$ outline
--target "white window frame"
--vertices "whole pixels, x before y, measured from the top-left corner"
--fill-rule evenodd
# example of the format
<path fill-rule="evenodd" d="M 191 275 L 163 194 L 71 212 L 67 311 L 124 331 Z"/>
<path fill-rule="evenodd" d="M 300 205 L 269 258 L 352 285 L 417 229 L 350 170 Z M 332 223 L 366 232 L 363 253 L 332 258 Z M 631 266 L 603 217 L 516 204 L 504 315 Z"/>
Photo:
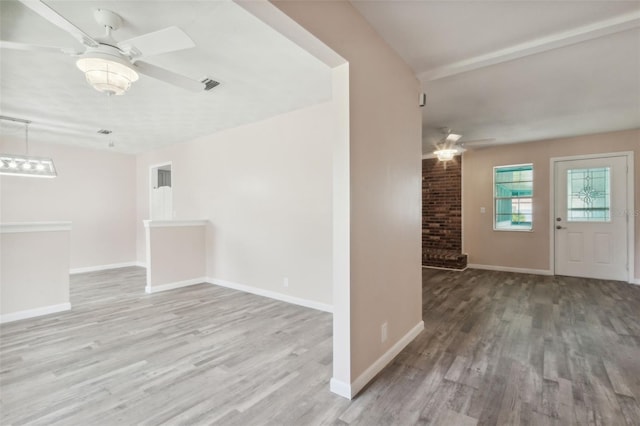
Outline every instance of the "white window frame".
<path fill-rule="evenodd" d="M 493 189 L 492 188 L 493 196 L 492 202 L 493 204 L 493 231 L 520 232 L 533 232 L 533 210 L 534 178 L 534 163 L 521 163 L 523 164 L 502 165 L 498 166 L 494 166 L 492 171 Z M 531 167 L 532 177 L 532 191 L 531 196 L 526 198 L 531 198 L 532 209 L 531 216 L 531 225 L 525 228 L 525 227 L 520 228 L 516 227 L 510 228 L 498 228 L 496 218 L 497 217 L 496 204 L 497 197 L 496 196 L 496 173 L 498 169 L 512 168 L 519 167 L 523 167 L 525 166 Z"/>

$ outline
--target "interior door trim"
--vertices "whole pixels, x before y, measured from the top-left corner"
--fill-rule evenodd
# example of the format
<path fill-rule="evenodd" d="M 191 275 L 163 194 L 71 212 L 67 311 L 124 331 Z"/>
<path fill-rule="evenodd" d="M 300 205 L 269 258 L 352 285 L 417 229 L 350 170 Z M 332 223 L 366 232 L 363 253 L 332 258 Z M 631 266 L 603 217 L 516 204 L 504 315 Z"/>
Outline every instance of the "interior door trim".
<path fill-rule="evenodd" d="M 153 187 L 152 183 L 153 181 L 153 173 L 155 169 L 166 166 L 170 166 L 172 172 L 171 181 L 172 192 L 174 191 L 175 183 L 175 178 L 173 166 L 171 161 L 166 161 L 161 163 L 153 164 L 148 166 L 148 176 L 147 187 L 146 189 L 148 193 L 148 206 L 147 215 L 148 219 L 152 219 L 152 203 L 153 193 L 152 195 Z"/>
<path fill-rule="evenodd" d="M 549 244 L 550 248 L 549 269 L 554 276 L 555 274 L 555 236 L 554 232 L 555 218 L 555 186 L 556 188 L 555 175 L 556 163 L 565 161 L 595 159 L 599 158 L 616 157 L 626 157 L 627 173 L 627 212 L 625 212 L 627 216 L 627 260 L 628 264 L 627 275 L 627 282 L 632 283 L 637 283 L 635 279 L 635 244 L 634 240 L 635 232 L 635 217 L 633 213 L 635 208 L 634 201 L 634 151 L 624 151 L 620 152 L 604 153 L 558 157 L 550 157 L 550 167 L 549 218 Z"/>

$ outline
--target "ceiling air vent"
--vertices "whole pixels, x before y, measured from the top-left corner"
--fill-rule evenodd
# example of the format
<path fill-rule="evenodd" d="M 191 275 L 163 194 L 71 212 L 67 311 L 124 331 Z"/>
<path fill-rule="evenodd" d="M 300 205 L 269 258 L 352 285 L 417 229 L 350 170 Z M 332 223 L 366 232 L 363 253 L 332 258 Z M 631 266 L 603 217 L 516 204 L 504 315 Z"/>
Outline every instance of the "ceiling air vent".
<path fill-rule="evenodd" d="M 101 129 L 96 132 L 99 134 L 108 135 L 112 133 L 112 131 L 110 130 L 105 129 Z"/>
<path fill-rule="evenodd" d="M 209 78 L 206 78 L 201 82 L 205 84 L 205 91 L 208 91 L 214 88 L 220 84 L 220 83 L 216 81 Z"/>

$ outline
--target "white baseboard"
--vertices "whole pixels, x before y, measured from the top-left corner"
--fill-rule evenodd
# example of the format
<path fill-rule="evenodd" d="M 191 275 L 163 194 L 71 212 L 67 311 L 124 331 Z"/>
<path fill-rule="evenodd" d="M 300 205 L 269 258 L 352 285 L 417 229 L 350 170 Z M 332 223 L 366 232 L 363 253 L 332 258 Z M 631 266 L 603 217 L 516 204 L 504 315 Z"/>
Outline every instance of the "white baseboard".
<path fill-rule="evenodd" d="M 33 309 L 25 310 L 7 314 L 0 315 L 0 323 L 7 323 L 24 319 L 36 317 L 64 311 L 67 311 L 71 309 L 71 303 L 61 303 L 63 304 L 52 305 Z"/>
<path fill-rule="evenodd" d="M 333 313 L 333 307 L 330 305 L 284 294 L 254 287 L 214 278 L 207 278 L 208 283 L 241 291 L 290 303 L 326 312 Z"/>
<path fill-rule="evenodd" d="M 98 265 L 89 267 L 73 268 L 69 270 L 69 274 L 77 274 L 82 273 L 99 271 L 113 269 L 122 268 L 124 267 L 139 266 L 137 261 L 131 261 L 130 262 L 116 263 L 112 264 Z"/>
<path fill-rule="evenodd" d="M 458 272 L 462 272 L 466 270 L 468 267 L 469 266 L 464 266 L 466 267 L 462 269 L 446 268 L 442 267 L 430 266 L 422 265 L 422 268 L 432 269 L 441 270 Z"/>
<path fill-rule="evenodd" d="M 150 287 L 148 284 L 145 288 L 145 292 L 149 294 L 171 290 L 198 284 L 207 283 L 207 278 L 205 277 L 198 278 L 159 285 L 154 286 Z"/>
<path fill-rule="evenodd" d="M 348 399 L 352 399 L 351 389 L 350 385 L 342 381 L 338 380 L 334 378 L 331 378 L 330 383 L 330 390 L 331 392 Z"/>
<path fill-rule="evenodd" d="M 349 385 L 340 381 L 332 379 L 330 385 L 330 390 L 339 395 L 351 399 L 357 395 L 380 371 L 384 368 L 416 337 L 424 330 L 424 322 L 420 321 L 380 357 L 355 380 Z"/>
<path fill-rule="evenodd" d="M 473 269 L 487 270 L 519 273 L 539 275 L 550 276 L 554 275 L 551 270 L 530 269 L 524 268 L 519 268 L 490 265 L 472 264 L 468 264 L 467 267 Z M 629 280 L 630 284 L 640 285 L 640 278 L 638 278 Z"/>
<path fill-rule="evenodd" d="M 527 274 L 542 275 L 549 276 L 553 275 L 551 270 L 520 268 L 502 266 L 490 265 L 472 264 L 468 264 L 467 267 L 472 269 L 476 269 L 496 271 L 510 272 Z"/>

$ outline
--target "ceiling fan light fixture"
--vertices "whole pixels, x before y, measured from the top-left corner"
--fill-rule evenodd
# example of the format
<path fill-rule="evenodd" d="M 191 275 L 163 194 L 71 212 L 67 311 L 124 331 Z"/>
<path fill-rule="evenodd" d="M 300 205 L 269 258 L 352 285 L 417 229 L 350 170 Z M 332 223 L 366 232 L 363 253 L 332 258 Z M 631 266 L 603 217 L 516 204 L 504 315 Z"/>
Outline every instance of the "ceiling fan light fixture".
<path fill-rule="evenodd" d="M 454 156 L 458 153 L 457 149 L 439 149 L 435 151 L 434 152 L 439 161 L 448 161 L 452 160 Z"/>
<path fill-rule="evenodd" d="M 109 94 L 120 95 L 124 94 L 130 87 L 132 83 L 138 80 L 138 73 L 123 61 L 115 56 L 91 53 L 77 60 L 76 64 L 79 69 L 84 72 L 87 82 L 97 91 Z"/>

